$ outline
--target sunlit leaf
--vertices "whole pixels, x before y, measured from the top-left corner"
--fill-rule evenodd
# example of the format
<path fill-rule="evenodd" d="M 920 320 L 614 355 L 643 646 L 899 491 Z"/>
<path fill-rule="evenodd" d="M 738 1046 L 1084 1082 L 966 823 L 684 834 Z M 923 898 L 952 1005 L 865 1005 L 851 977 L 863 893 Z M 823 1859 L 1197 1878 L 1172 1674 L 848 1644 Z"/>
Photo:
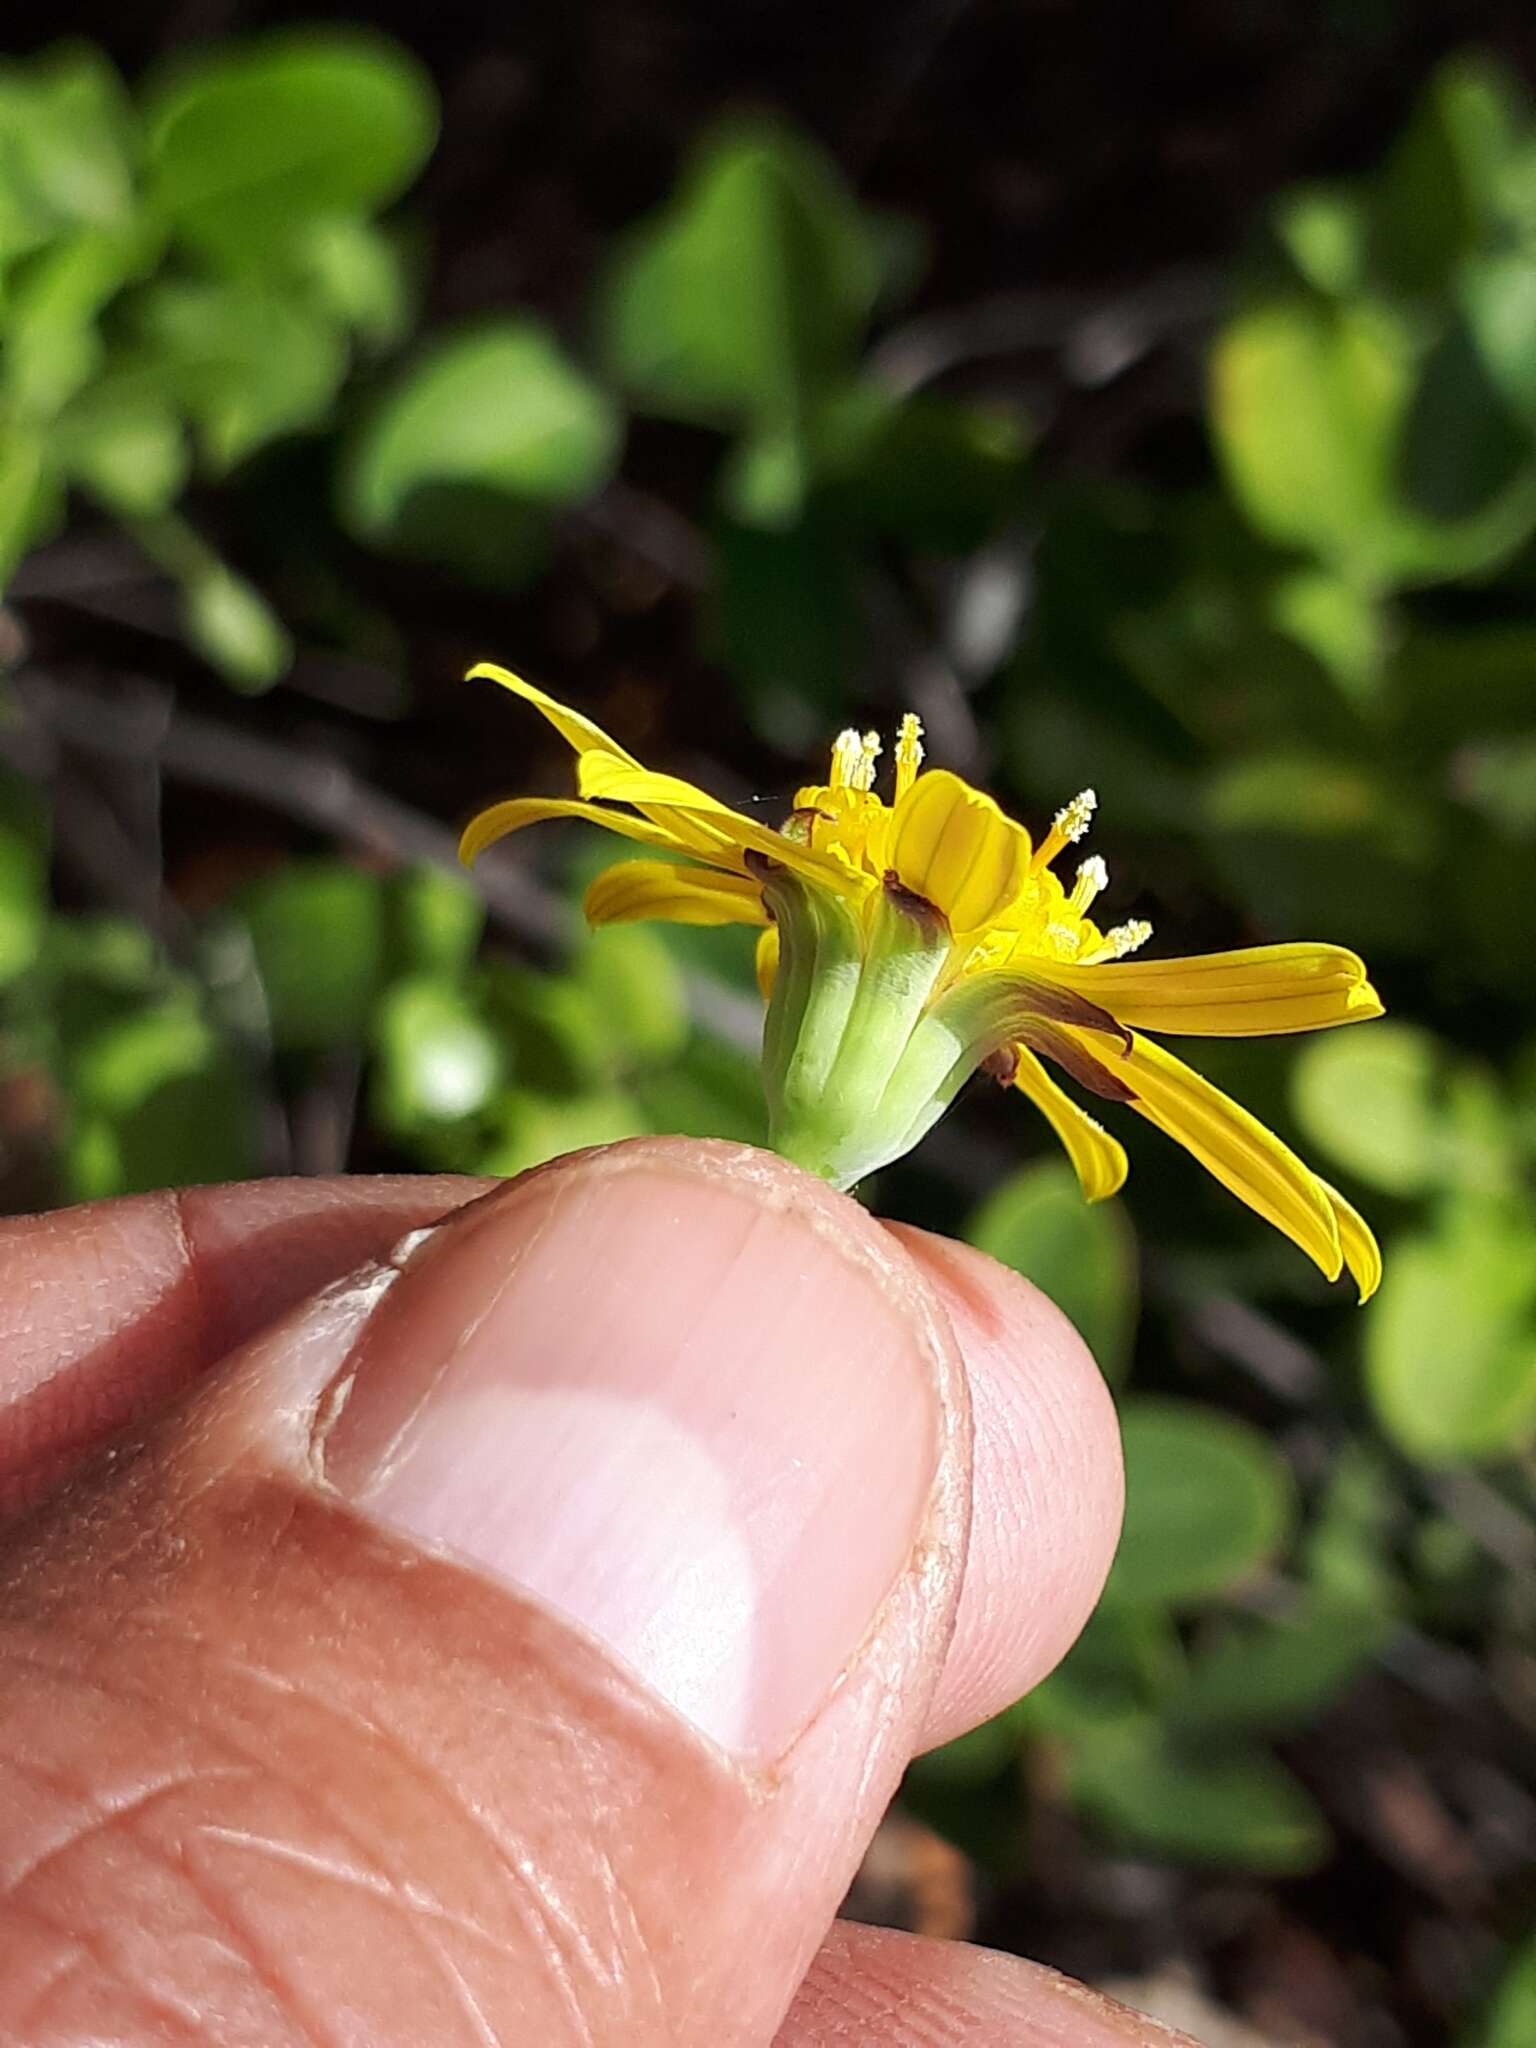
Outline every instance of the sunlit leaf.
<path fill-rule="evenodd" d="M 1434 1183 L 1441 1152 L 1441 1119 L 1435 1103 L 1442 1054 L 1429 1032 L 1391 1018 L 1361 1030 L 1317 1035 L 1299 1049 L 1292 1071 L 1292 1102 L 1297 1119 L 1312 1145 L 1356 1177 L 1393 1194 L 1412 1195 Z"/>
<path fill-rule="evenodd" d="M 189 641 L 230 683 L 258 691 L 278 681 L 292 663 L 292 644 L 279 619 L 252 585 L 222 563 L 211 560 L 194 565 L 182 579 L 181 618 Z"/>
<path fill-rule="evenodd" d="M 1405 470 L 1410 414 L 1422 373 L 1420 344 L 1413 326 L 1382 307 L 1356 302 L 1337 307 L 1299 297 L 1268 300 L 1238 315 L 1217 338 L 1212 360 L 1212 425 L 1232 489 L 1252 523 L 1275 541 L 1317 554 L 1361 587 L 1431 582 L 1485 568 L 1510 554 L 1536 524 L 1536 477 L 1523 467 L 1503 489 L 1491 483 L 1469 506 L 1458 500 L 1449 517 L 1435 516 L 1446 507 L 1410 500 Z M 1456 388 L 1442 396 L 1434 433 L 1451 446 L 1458 419 L 1472 437 L 1481 431 L 1476 391 L 1458 413 Z"/>
<path fill-rule="evenodd" d="M 833 164 L 806 140 L 774 126 L 740 124 L 725 130 L 702 151 L 671 204 L 636 233 L 615 268 L 603 303 L 607 354 L 616 374 L 649 409 L 728 426 L 751 427 L 750 453 L 736 469 L 729 497 L 737 516 L 779 526 L 792 520 L 809 477 L 808 412 L 818 396 L 846 376 L 880 285 L 880 250 Z"/>
<path fill-rule="evenodd" d="M 458 1122 L 482 1111 L 506 1079 L 503 1042 L 471 1000 L 452 984 L 423 977 L 395 983 L 381 998 L 374 1023 L 375 1062 L 371 1090 L 372 1107 L 383 1129 L 406 1140 L 433 1126 Z"/>
<path fill-rule="evenodd" d="M 65 43 L 24 62 L 0 65 L 0 164 L 0 261 L 6 261 L 67 228 L 117 228 L 127 223 L 132 207 L 132 115 L 124 85 L 102 52 L 80 43 Z"/>
<path fill-rule="evenodd" d="M 378 210 L 398 197 L 414 179 L 433 144 L 437 122 L 435 95 L 422 68 L 399 45 L 361 30 L 331 28 L 287 31 L 220 48 L 180 66 L 151 99 L 146 112 L 153 197 L 179 234 L 228 266 L 241 269 L 281 254 L 325 216 Z"/>
<path fill-rule="evenodd" d="M 617 454 L 620 426 L 608 398 L 565 356 L 544 329 L 528 321 L 497 320 L 438 343 L 385 394 L 350 451 L 341 484 L 342 513 L 356 533 L 489 581 L 516 581 L 536 559 L 548 510 L 594 493 L 605 482 Z"/>
<path fill-rule="evenodd" d="M 206 458 L 217 468 L 229 468 L 278 435 L 312 426 L 327 416 L 345 371 L 347 356 L 335 324 L 305 309 L 291 295 L 279 293 L 252 279 L 228 281 L 162 281 L 142 293 L 134 310 L 143 348 L 136 366 L 177 402 L 197 427 Z"/>
<path fill-rule="evenodd" d="M 1515 1454 L 1536 1435 L 1536 1240 L 1527 1217 L 1481 1203 L 1458 1226 L 1446 1225 L 1438 1235 L 1394 1243 L 1381 1290 L 1368 1311 L 1365 1351 L 1368 1390 L 1382 1427 L 1409 1455 L 1427 1460 L 1483 1459 Z"/>

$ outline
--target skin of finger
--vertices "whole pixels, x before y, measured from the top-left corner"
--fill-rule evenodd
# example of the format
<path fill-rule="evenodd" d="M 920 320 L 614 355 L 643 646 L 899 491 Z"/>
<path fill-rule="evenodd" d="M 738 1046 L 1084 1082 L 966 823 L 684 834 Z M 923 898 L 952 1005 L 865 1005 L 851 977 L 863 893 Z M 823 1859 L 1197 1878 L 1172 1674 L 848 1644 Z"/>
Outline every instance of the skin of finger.
<path fill-rule="evenodd" d="M 647 1141 L 603 1154 L 605 1172 L 677 1149 L 690 1173 L 717 1173 L 827 1230 L 912 1322 L 938 1388 L 941 1454 L 918 1543 L 828 1700 L 779 1761 L 752 1769 L 710 1746 L 561 1617 L 456 1563 L 426 1555 L 369 1526 L 323 1488 L 318 1453 L 359 1334 L 412 1276 L 385 1266 L 345 1283 L 251 1344 L 113 1479 L 52 1507 L 19 1550 L 0 1599 L 1 1805 L 12 1817 L 0 1879 L 0 2023 L 39 2048 L 138 2020 L 146 2039 L 208 2042 L 205 2014 L 221 2013 L 219 2043 L 275 2048 L 334 2039 L 338 2012 L 369 2043 L 659 2044 L 762 2048 L 782 2018 L 921 1730 L 958 1601 L 971 1491 L 969 1403 L 948 1320 L 908 1255 L 858 1208 L 777 1161 L 742 1148 Z M 514 1231 L 539 1177 L 529 1176 L 438 1233 L 418 1257 L 438 1257 L 451 1229 Z M 546 1173 L 594 1170 L 565 1160 Z"/>
<path fill-rule="evenodd" d="M 272 1181 L 107 1202 L 0 1225 L 0 1292 L 0 1348 L 12 1400 L 0 1385 L 0 1508 L 37 1495 L 92 1446 L 185 1386 L 278 1314 L 372 1258 L 383 1258 L 403 1234 L 494 1190 L 501 1184 L 444 1176 Z M 934 1747 L 1000 1710 L 1040 1682 L 1075 1638 L 1101 1589 L 1118 1534 L 1123 1486 L 1113 1403 L 1086 1348 L 1058 1309 L 1026 1281 L 970 1248 L 903 1225 L 886 1225 L 939 1293 L 965 1359 L 975 1421 L 975 1483 L 970 1548 L 955 1635 L 920 1747 Z"/>
<path fill-rule="evenodd" d="M 924 1749 L 952 1739 L 1022 1697 L 1055 1667 L 1080 1632 L 1101 1593 L 1118 1543 L 1125 1496 L 1118 1424 L 1112 1398 L 1088 1349 L 1066 1317 L 1032 1284 L 968 1246 L 902 1225 L 886 1225 L 918 1265 L 943 1304 L 965 1360 L 972 1398 L 976 1447 L 971 1539 L 955 1634 L 921 1743 Z"/>
<path fill-rule="evenodd" d="M 775 2042 L 774 2048 L 843 2048 L 855 2041 L 869 2048 L 1200 2048 L 1193 2040 L 1038 1964 L 965 1945 L 937 1942 L 889 1930 L 839 1923 L 818 1955 Z"/>
<path fill-rule="evenodd" d="M 0 1232 L 0 1517 L 24 1507 L 67 1473 L 93 1447 L 157 1407 L 277 1316 L 368 1259 L 384 1256 L 402 1232 L 432 1222 L 496 1184 L 457 1177 L 363 1177 L 279 1180 L 134 1197 L 9 1220 Z"/>

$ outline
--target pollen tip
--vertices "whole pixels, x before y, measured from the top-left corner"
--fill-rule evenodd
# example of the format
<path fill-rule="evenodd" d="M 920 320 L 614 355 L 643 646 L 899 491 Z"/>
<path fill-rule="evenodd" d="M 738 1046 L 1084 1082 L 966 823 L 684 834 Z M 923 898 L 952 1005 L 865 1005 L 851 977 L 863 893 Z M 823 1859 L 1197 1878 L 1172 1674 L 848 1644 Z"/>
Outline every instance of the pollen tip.
<path fill-rule="evenodd" d="M 925 756 L 922 741 L 923 727 L 920 719 L 914 712 L 905 713 L 900 721 L 895 751 L 896 773 L 896 796 L 898 800 L 912 787 Z"/>
<path fill-rule="evenodd" d="M 1091 787 L 1080 792 L 1058 812 L 1053 820 L 1053 830 L 1068 844 L 1076 843 L 1086 835 L 1098 804 L 1097 794 Z"/>
<path fill-rule="evenodd" d="M 1153 928 L 1149 920 L 1135 919 L 1114 927 L 1104 935 L 1102 944 L 1085 964 L 1103 964 L 1120 959 L 1137 950 L 1151 937 Z"/>

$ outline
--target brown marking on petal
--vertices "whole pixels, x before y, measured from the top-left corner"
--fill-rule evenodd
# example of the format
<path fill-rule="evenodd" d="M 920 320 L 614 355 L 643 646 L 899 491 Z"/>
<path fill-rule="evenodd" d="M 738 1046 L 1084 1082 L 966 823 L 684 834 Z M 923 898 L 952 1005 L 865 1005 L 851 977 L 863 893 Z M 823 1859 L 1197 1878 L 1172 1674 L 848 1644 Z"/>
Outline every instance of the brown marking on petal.
<path fill-rule="evenodd" d="M 950 929 L 949 920 L 939 907 L 902 883 L 894 870 L 887 870 L 882 878 L 885 897 L 892 907 L 934 936 L 947 935 Z"/>
<path fill-rule="evenodd" d="M 834 815 L 814 806 L 801 806 L 792 810 L 781 828 L 781 834 L 795 843 L 814 848 L 814 826 L 817 819 L 832 823 L 836 822 Z"/>
<path fill-rule="evenodd" d="M 1010 972 L 1010 977 L 1019 991 L 1021 1004 L 1033 1016 L 1118 1039 L 1127 1055 L 1132 1047 L 1132 1032 L 1107 1010 L 1046 978 Z"/>
<path fill-rule="evenodd" d="M 743 865 L 752 876 L 760 881 L 769 881 L 783 872 L 783 865 L 756 848 L 743 849 Z"/>
<path fill-rule="evenodd" d="M 1019 1030 L 1018 1036 L 1031 1050 L 1061 1066 L 1079 1085 L 1102 1099 L 1119 1102 L 1137 1101 L 1136 1092 L 1067 1033 L 1043 1020 L 1030 1022 Z"/>
<path fill-rule="evenodd" d="M 979 1072 L 1002 1087 L 1011 1088 L 1016 1080 L 1019 1067 L 1019 1048 L 1013 1044 L 998 1049 L 986 1056 L 980 1064 Z"/>

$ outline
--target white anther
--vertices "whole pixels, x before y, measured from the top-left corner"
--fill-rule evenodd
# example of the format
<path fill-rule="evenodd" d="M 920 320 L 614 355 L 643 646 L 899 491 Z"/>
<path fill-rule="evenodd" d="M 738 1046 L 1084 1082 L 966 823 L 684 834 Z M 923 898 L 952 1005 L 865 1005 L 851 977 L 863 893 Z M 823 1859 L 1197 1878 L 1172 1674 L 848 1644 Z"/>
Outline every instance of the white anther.
<path fill-rule="evenodd" d="M 1082 791 L 1057 813 L 1053 821 L 1053 831 L 1064 843 L 1073 844 L 1081 840 L 1089 830 L 1098 802 L 1096 793 L 1091 787 Z"/>
<path fill-rule="evenodd" d="M 1086 912 L 1094 901 L 1108 886 L 1108 869 L 1102 857 L 1094 854 L 1079 866 L 1070 901 L 1071 907 L 1081 915 Z"/>
<path fill-rule="evenodd" d="M 1131 920 L 1108 931 L 1104 936 L 1102 944 L 1083 964 L 1101 964 L 1122 958 L 1143 946 L 1152 935 L 1152 926 L 1147 920 Z"/>

